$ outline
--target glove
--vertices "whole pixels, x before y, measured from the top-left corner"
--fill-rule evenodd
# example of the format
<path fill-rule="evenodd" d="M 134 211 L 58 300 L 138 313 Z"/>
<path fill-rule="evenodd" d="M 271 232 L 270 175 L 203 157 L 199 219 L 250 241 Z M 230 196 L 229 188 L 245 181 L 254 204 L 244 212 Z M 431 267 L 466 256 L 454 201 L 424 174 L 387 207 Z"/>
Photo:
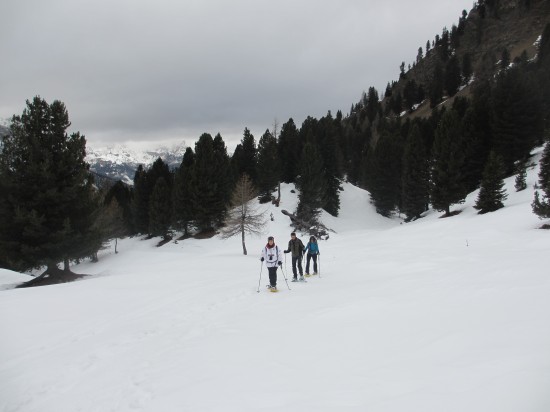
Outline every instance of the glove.
<path fill-rule="evenodd" d="M 260 260 L 263 262 L 264 261 L 264 257 L 263 256 Z"/>
<path fill-rule="evenodd" d="M 284 250 L 285 255 L 286 254 L 290 252 L 289 250 Z"/>
<path fill-rule="evenodd" d="M 281 266 L 282 266 L 282 262 L 280 261 L 278 261 L 278 265 Z"/>

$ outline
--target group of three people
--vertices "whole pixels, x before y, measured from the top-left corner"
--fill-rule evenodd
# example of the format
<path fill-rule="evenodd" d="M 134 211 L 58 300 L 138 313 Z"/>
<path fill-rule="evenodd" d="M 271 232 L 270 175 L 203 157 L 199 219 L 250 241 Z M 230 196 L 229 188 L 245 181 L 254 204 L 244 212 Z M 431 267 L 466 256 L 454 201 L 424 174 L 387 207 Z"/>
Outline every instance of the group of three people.
<path fill-rule="evenodd" d="M 298 271 L 300 275 L 299 281 L 304 281 L 302 265 L 302 259 L 303 253 L 307 251 L 306 272 L 306 276 L 309 276 L 310 260 L 313 260 L 313 265 L 314 275 L 317 275 L 317 257 L 320 253 L 316 238 L 312 235 L 308 243 L 305 247 L 302 241 L 296 237 L 296 233 L 293 232 L 287 248 L 283 253 L 292 253 L 293 282 L 298 281 Z M 268 269 L 270 282 L 269 288 L 276 289 L 277 277 L 277 267 L 282 265 L 282 255 L 280 249 L 275 244 L 273 236 L 269 236 L 268 241 L 262 252 L 261 262 L 265 261 Z"/>

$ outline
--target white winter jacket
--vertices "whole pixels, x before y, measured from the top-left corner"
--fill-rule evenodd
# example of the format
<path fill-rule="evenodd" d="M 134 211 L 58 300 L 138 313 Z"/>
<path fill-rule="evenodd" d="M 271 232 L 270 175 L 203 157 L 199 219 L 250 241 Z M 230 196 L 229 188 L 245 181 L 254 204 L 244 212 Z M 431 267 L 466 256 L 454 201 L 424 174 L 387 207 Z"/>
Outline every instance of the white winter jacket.
<path fill-rule="evenodd" d="M 283 262 L 282 261 L 283 257 L 282 252 L 282 250 L 276 245 L 275 244 L 273 248 L 269 248 L 265 246 L 262 251 L 262 257 L 263 257 L 267 267 L 276 267 L 279 261 Z"/>

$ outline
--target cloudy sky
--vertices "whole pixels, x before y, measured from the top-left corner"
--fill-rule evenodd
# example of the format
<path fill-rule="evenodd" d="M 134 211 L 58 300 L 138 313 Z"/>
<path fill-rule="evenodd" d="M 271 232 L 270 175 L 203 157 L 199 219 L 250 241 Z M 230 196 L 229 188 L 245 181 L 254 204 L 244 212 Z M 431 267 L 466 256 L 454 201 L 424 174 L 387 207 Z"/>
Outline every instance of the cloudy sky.
<path fill-rule="evenodd" d="M 413 63 L 419 47 L 457 22 L 463 10 L 470 10 L 474 0 L 348 0 L 336 1 L 314 0 L 156 0 L 8 0 L 3 2 L 0 19 L 0 119 L 22 113 L 26 100 L 38 94 L 49 102 L 58 99 L 67 105 L 73 129 L 82 132 L 93 147 L 119 142 L 184 141 L 190 145 L 204 132 L 221 133 L 229 147 L 239 140 L 247 126 L 257 138 L 277 120 L 280 125 L 292 117 L 299 127 L 306 116 L 321 117 L 329 110 L 346 112 L 371 85 L 382 94 L 387 83 L 397 79 L 401 62 Z"/>

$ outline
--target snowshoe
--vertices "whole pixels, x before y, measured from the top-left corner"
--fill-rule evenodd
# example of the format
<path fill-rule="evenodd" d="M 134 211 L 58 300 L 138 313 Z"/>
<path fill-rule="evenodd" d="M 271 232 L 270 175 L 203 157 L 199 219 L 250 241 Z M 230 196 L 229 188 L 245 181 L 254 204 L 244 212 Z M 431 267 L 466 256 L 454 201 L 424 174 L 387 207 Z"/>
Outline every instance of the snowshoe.
<path fill-rule="evenodd" d="M 296 282 L 299 280 L 296 278 L 292 278 L 291 282 Z"/>
<path fill-rule="evenodd" d="M 312 275 L 308 273 L 307 274 L 306 272 L 305 277 L 311 277 Z"/>
<path fill-rule="evenodd" d="M 300 276 L 299 281 L 302 282 L 306 282 L 306 281 L 303 276 Z"/>

